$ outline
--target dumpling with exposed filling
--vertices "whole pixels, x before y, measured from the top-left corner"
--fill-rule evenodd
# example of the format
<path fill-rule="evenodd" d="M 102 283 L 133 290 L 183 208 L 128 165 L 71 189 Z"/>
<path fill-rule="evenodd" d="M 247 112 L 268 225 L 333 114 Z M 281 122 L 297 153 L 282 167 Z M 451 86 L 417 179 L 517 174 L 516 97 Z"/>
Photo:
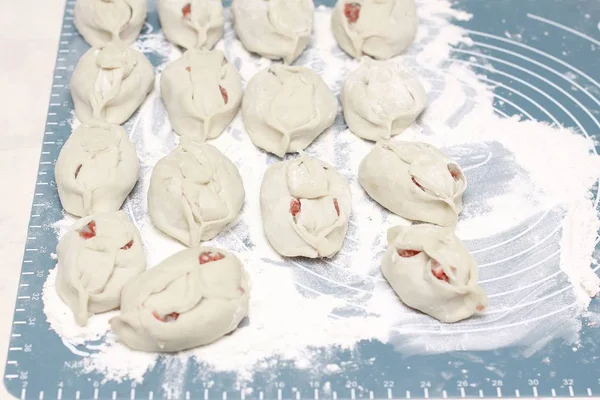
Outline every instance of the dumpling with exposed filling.
<path fill-rule="evenodd" d="M 146 267 L 146 260 L 139 232 L 123 211 L 96 214 L 78 220 L 60 240 L 57 247 L 57 264 L 56 287 L 57 293 L 71 310 L 78 325 L 85 326 L 91 315 L 117 309 L 121 303 L 121 290 L 127 282 L 144 271 Z"/>
<path fill-rule="evenodd" d="M 148 196 L 148 212 L 155 226 L 168 235 L 191 247 L 198 245 L 200 242 L 212 239 L 237 217 L 244 203 L 245 193 L 241 177 L 237 168 L 226 156 L 213 146 L 206 144 L 198 144 L 186 138 L 182 138 L 181 144 L 168 155 L 157 162 L 152 172 Z"/>
<path fill-rule="evenodd" d="M 248 82 L 242 104 L 242 115 L 245 128 L 255 145 L 282 158 L 287 153 L 297 152 L 306 148 L 324 131 L 333 124 L 337 111 L 337 101 L 333 93 L 320 76 L 310 69 L 305 67 L 293 67 L 282 65 L 273 65 L 269 68 L 261 71 Z"/>
<path fill-rule="evenodd" d="M 390 61 L 384 62 L 364 57 L 359 68 L 348 75 L 342 89 L 341 98 L 345 120 L 351 132 L 360 137 L 374 141 L 390 138 L 401 133 L 413 123 L 425 107 L 427 100 L 427 94 L 416 76 L 396 63 Z"/>
<path fill-rule="evenodd" d="M 312 0 L 234 0 L 231 6 L 234 28 L 238 37 L 247 50 L 270 59 L 281 59 L 287 64 L 291 64 L 302 52 L 309 42 L 312 30 L 314 15 L 314 6 Z"/>
<path fill-rule="evenodd" d="M 138 37 L 146 19 L 147 5 L 146 0 L 77 0 L 75 4 L 73 17 L 75 26 L 86 42 L 92 46 L 103 46 L 111 42 L 122 42 L 128 45 L 133 43 Z"/>
<path fill-rule="evenodd" d="M 120 341 L 133 349 L 151 352 L 175 352 L 208 344 L 235 330 L 248 312 L 249 300 L 249 278 L 241 262 L 235 255 L 224 250 L 208 247 L 197 247 L 181 251 L 166 259 L 156 266 L 148 270 L 125 286 L 122 293 L 121 314 L 110 321 L 112 329 Z"/>
<path fill-rule="evenodd" d="M 263 225 L 267 238 L 274 249 L 283 256 L 301 256 L 313 258 L 334 256 L 342 247 L 347 230 L 351 211 L 351 193 L 346 179 L 333 167 L 317 159 L 302 154 L 298 158 L 273 164 L 265 172 L 260 191 L 260 201 Z"/>
<path fill-rule="evenodd" d="M 82 123 L 105 122 L 116 124 L 121 124 L 128 120 L 141 104 L 154 86 L 154 69 L 146 57 L 141 53 L 118 43 L 110 43 L 101 48 L 92 48 L 83 55 L 76 66 L 71 79 L 71 92 L 76 116 Z"/>
<path fill-rule="evenodd" d="M 431 145 L 419 142 L 391 141 L 377 143 L 370 153 L 361 161 L 358 177 L 361 185 L 371 198 L 395 214 L 410 220 L 426 222 L 443 226 L 455 226 L 460 212 L 463 208 L 462 196 L 467 187 L 467 182 L 464 174 L 457 163 Z"/>
<path fill-rule="evenodd" d="M 161 27 L 167 39 L 172 42 L 187 49 L 192 49 L 211 50 L 223 35 L 224 31 L 224 19 L 223 8 L 221 0 L 158 0 L 157 5 Z"/>
<path fill-rule="evenodd" d="M 470 317 L 477 312 L 482 312 L 487 306 L 487 295 L 477 283 L 478 273 L 476 262 L 464 245 L 455 235 L 452 228 L 446 228 L 428 224 L 419 224 L 406 227 L 399 226 L 389 229 L 387 236 L 388 248 L 383 258 L 382 267 L 383 275 L 404 304 L 429 315 L 443 322 L 456 322 Z"/>
<path fill-rule="evenodd" d="M 365 55 L 378 59 L 388 59 L 405 52 L 414 40 L 416 34 L 418 22 L 415 0 L 338 0 L 332 14 L 332 28 L 334 36 L 341 48 L 352 57 L 359 58 Z"/>
<path fill-rule="evenodd" d="M 171 124 L 176 133 L 190 138 L 200 143 L 217 137 L 225 130 L 237 113 L 242 99 L 242 87 L 240 75 L 235 68 L 227 60 L 221 50 L 205 51 L 192 49 L 185 52 L 183 56 L 166 67 L 161 76 L 161 95 L 166 107 Z"/>
<path fill-rule="evenodd" d="M 59 196 L 62 206 L 68 213 L 82 217 L 101 212 L 118 211 L 137 182 L 140 170 L 139 163 L 134 146 L 121 126 L 108 124 L 92 125 L 83 124 L 76 128 L 62 147 L 55 166 L 55 178 Z"/>

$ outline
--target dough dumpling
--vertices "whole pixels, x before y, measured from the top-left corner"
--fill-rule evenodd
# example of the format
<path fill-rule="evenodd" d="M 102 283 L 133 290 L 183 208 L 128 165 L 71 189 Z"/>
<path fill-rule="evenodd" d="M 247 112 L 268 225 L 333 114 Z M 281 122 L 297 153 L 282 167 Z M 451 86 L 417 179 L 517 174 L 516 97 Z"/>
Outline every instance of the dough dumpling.
<path fill-rule="evenodd" d="M 344 84 L 341 95 L 344 117 L 351 132 L 362 138 L 375 141 L 382 139 L 388 139 L 392 136 L 399 134 L 412 124 L 423 110 L 427 101 L 427 95 L 422 85 L 414 75 L 395 63 L 379 61 L 364 57 L 359 68 L 349 74 Z"/>
<path fill-rule="evenodd" d="M 101 212 L 109 212 L 118 210 L 134 187 L 139 175 L 140 168 L 135 149 L 123 128 L 117 125 L 104 124 L 102 125 L 81 125 L 75 129 L 62 148 L 55 165 L 55 177 L 59 196 L 62 206 L 68 213 L 82 217 Z"/>
<path fill-rule="evenodd" d="M 420 224 L 406 227 L 399 226 L 389 229 L 387 236 L 388 240 L 388 248 L 383 258 L 382 273 L 404 304 L 429 315 L 443 322 L 456 322 L 470 317 L 476 312 L 482 312 L 487 306 L 487 297 L 483 289 L 477 284 L 478 274 L 476 262 L 451 229 L 428 224 Z"/>
<path fill-rule="evenodd" d="M 463 209 L 462 197 L 468 185 L 465 176 L 457 163 L 432 146 L 424 143 L 416 142 L 394 141 L 394 142 L 379 142 L 360 164 L 358 177 L 361 185 L 371 198 L 395 214 L 411 220 L 427 222 L 444 226 L 456 226 L 458 215 Z"/>
<path fill-rule="evenodd" d="M 93 46 L 102 46 L 114 41 L 121 41 L 128 45 L 134 43 L 140 32 L 146 19 L 146 0 L 77 0 L 74 9 L 74 23 L 77 29 L 87 43 Z"/>
<path fill-rule="evenodd" d="M 223 8 L 221 0 L 158 0 L 158 13 L 162 29 L 168 40 L 187 49 L 193 49 L 210 50 L 219 40 L 223 36 L 224 30 L 224 21 Z"/>
<path fill-rule="evenodd" d="M 232 13 L 234 28 L 239 39 L 248 51 L 270 59 L 281 59 L 287 64 L 291 64 L 302 52 L 309 42 L 313 26 L 314 12 L 314 6 L 312 0 L 233 0 Z"/>
<path fill-rule="evenodd" d="M 346 233 L 351 212 L 351 194 L 347 181 L 335 168 L 319 160 L 303 154 L 298 158 L 273 164 L 265 172 L 260 191 L 260 201 L 263 225 L 267 238 L 272 246 L 279 254 L 290 257 L 301 256 L 313 258 L 333 256 L 341 249 Z"/>
<path fill-rule="evenodd" d="M 115 43 L 111 43 L 102 48 L 91 48 L 80 59 L 73 73 L 71 80 L 71 90 L 76 116 L 82 123 L 99 122 L 106 122 L 114 124 L 121 124 L 128 120 L 141 104 L 154 86 L 154 71 L 152 66 L 142 53 Z"/>
<path fill-rule="evenodd" d="M 282 158 L 287 153 L 297 152 L 306 148 L 316 137 L 333 124 L 337 111 L 337 101 L 332 91 L 315 72 L 305 67 L 293 67 L 281 65 L 274 65 L 267 69 L 259 72 L 248 82 L 242 104 L 242 115 L 245 127 L 255 145 Z"/>
<path fill-rule="evenodd" d="M 210 51 L 204 51 L 192 49 L 185 52 L 181 58 L 169 64 L 161 75 L 161 94 L 166 107 L 171 124 L 176 133 L 190 138 L 200 143 L 208 139 L 214 139 L 222 133 L 235 116 L 241 103 L 242 95 L 241 78 L 237 71 L 226 59 L 224 55 L 220 50 Z"/>
<path fill-rule="evenodd" d="M 59 242 L 57 248 L 58 262 L 57 266 L 56 287 L 57 293 L 71 310 L 78 325 L 85 326 L 90 315 L 119 308 L 121 301 L 121 290 L 127 282 L 144 271 L 146 267 L 146 261 L 141 239 L 138 231 L 123 211 L 108 213 L 101 213 L 78 220 Z"/>
<path fill-rule="evenodd" d="M 125 286 L 122 293 L 121 314 L 110 321 L 112 329 L 120 341 L 133 349 L 151 352 L 175 352 L 208 344 L 235 330 L 248 312 L 249 298 L 249 279 L 239 259 L 234 255 L 226 251 L 209 247 L 198 247 L 184 250 L 166 259 L 156 266 L 148 270 Z"/>
<path fill-rule="evenodd" d="M 341 48 L 352 57 L 359 58 L 365 55 L 378 59 L 388 59 L 406 51 L 415 38 L 418 22 L 415 0 L 338 0 L 332 14 L 332 28 L 334 36 Z"/>
<path fill-rule="evenodd" d="M 184 137 L 181 144 L 168 155 L 157 162 L 152 173 L 148 196 L 148 212 L 155 226 L 163 232 L 190 247 L 197 246 L 200 242 L 212 239 L 237 217 L 242 207 L 245 196 L 243 184 L 238 170 L 234 164 L 216 148 L 208 144 L 200 145 Z"/>

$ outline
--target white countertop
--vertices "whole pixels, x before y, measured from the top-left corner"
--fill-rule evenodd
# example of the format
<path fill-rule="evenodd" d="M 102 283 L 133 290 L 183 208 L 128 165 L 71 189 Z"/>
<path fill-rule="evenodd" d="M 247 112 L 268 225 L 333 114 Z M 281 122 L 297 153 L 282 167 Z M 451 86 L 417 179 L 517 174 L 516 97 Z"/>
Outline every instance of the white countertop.
<path fill-rule="evenodd" d="M 0 268 L 2 276 L 0 283 L 0 296 L 4 301 L 0 303 L 0 363 L 3 377 L 16 293 L 26 237 L 27 229 L 50 94 L 65 0 L 32 0 L 26 1 L 0 0 L 0 107 L 0 185 L 3 189 L 0 198 Z M 0 399 L 10 398 L 3 386 L 0 392 Z"/>

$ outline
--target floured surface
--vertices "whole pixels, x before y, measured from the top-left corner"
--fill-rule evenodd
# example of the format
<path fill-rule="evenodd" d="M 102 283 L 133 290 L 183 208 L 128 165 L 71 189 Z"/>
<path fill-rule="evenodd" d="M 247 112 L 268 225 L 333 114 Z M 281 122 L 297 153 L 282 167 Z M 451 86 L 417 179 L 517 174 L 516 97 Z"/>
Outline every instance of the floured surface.
<path fill-rule="evenodd" d="M 246 134 L 240 117 L 213 143 L 239 167 L 246 190 L 246 202 L 238 221 L 209 244 L 237 253 L 251 274 L 252 284 L 249 319 L 232 335 L 209 346 L 165 358 L 131 351 L 117 343 L 108 329 L 108 315 L 93 316 L 88 330 L 79 330 L 54 292 L 52 272 L 44 287 L 44 311 L 51 327 L 74 355 L 66 367 L 74 372 L 94 375 L 98 380 L 143 382 L 158 372 L 163 390 L 181 394 L 195 379 L 227 389 L 229 381 L 265 386 L 283 380 L 297 368 L 351 380 L 357 370 L 364 374 L 381 363 L 400 366 L 398 374 L 434 359 L 444 380 L 462 377 L 465 363 L 498 369 L 506 375 L 506 368 L 495 364 L 544 355 L 553 339 L 578 349 L 583 321 L 580 317 L 599 285 L 591 266 L 599 226 L 596 195 L 591 192 L 600 175 L 600 161 L 589 138 L 574 131 L 502 116 L 494 107 L 494 88 L 475 74 L 468 63 L 453 61 L 452 44 L 473 52 L 465 31 L 449 22 L 452 17 L 468 20 L 467 13 L 453 11 L 444 0 L 427 1 L 420 9 L 422 21 L 416 44 L 402 61 L 421 77 L 430 97 L 427 111 L 400 139 L 424 141 L 438 146 L 461 165 L 470 184 L 456 233 L 478 259 L 480 282 L 489 295 L 489 307 L 484 316 L 447 326 L 402 306 L 380 274 L 380 260 L 385 248 L 385 232 L 389 226 L 409 223 L 391 215 L 368 198 L 357 182 L 358 165 L 373 145 L 346 131 L 340 112 L 334 125 L 307 148 L 307 153 L 334 165 L 350 182 L 353 204 L 349 231 L 341 253 L 331 260 L 282 259 L 269 247 L 262 230 L 258 200 L 263 171 L 278 159 L 257 149 Z M 183 247 L 154 228 L 147 215 L 146 197 L 151 171 L 156 162 L 176 146 L 177 137 L 171 130 L 158 90 L 160 79 L 139 112 L 125 126 L 139 154 L 142 178 L 124 208 L 140 229 L 151 267 Z M 329 27 L 330 9 L 317 8 L 313 41 L 297 62 L 318 71 L 337 96 L 346 73 L 359 65 L 338 49 Z M 270 61 L 247 54 L 227 24 L 224 41 L 217 45 L 240 72 L 244 86 L 256 72 L 270 65 Z M 137 46 L 160 60 L 157 71 L 182 54 L 164 42 L 156 32 L 143 35 Z M 484 383 L 471 370 L 469 380 Z M 500 349 L 508 348 L 505 358 L 497 359 Z M 65 220 L 58 223 L 61 231 L 72 222 Z M 454 350 L 470 351 L 459 356 Z M 451 372 L 443 372 L 447 361 Z M 586 318 L 594 320 L 593 309 Z"/>

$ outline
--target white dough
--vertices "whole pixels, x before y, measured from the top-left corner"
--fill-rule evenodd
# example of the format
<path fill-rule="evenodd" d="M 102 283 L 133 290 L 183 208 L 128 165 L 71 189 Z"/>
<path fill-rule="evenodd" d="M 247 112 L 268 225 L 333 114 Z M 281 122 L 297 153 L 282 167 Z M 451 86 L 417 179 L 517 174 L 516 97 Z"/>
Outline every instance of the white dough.
<path fill-rule="evenodd" d="M 484 291 L 477 283 L 478 275 L 477 264 L 471 255 L 451 229 L 427 224 L 420 224 L 406 227 L 399 226 L 389 229 L 387 236 L 388 240 L 388 249 L 383 258 L 382 273 L 402 301 L 406 305 L 429 315 L 443 322 L 456 322 L 470 317 L 476 312 L 482 312 L 487 306 L 487 297 Z"/>
<path fill-rule="evenodd" d="M 118 308 L 121 302 L 121 290 L 127 282 L 146 269 L 146 260 L 139 232 L 123 211 L 101 213 L 78 220 L 60 240 L 57 247 L 58 262 L 57 266 L 56 285 L 57 293 L 71 310 L 78 325 L 85 326 L 89 317 L 93 314 L 104 312 Z"/>
<path fill-rule="evenodd" d="M 175 352 L 208 344 L 235 330 L 248 312 L 249 298 L 249 279 L 239 259 L 234 255 L 226 251 L 209 247 L 198 247 L 181 251 L 163 261 L 126 285 L 122 294 L 121 314 L 110 321 L 112 329 L 120 341 L 133 349 L 151 352 Z"/>
<path fill-rule="evenodd" d="M 375 141 L 387 139 L 402 132 L 413 123 L 425 107 L 427 100 L 427 95 L 422 85 L 414 75 L 396 63 L 373 60 L 367 57 L 363 57 L 360 67 L 348 75 L 342 89 L 341 98 L 345 120 L 351 132 L 362 138 Z"/>
<path fill-rule="evenodd" d="M 155 226 L 168 235 L 191 247 L 198 245 L 200 242 L 212 239 L 237 217 L 244 202 L 245 192 L 239 171 L 233 163 L 214 146 L 197 144 L 186 138 L 182 138 L 181 144 L 168 155 L 157 162 L 152 173 L 148 196 L 148 212 Z"/>
<path fill-rule="evenodd" d="M 185 52 L 183 56 L 166 67 L 161 77 L 161 94 L 167 110 L 171 124 L 176 133 L 189 137 L 200 143 L 208 139 L 214 139 L 222 133 L 236 115 L 242 100 L 242 91 L 241 78 L 237 71 L 225 58 L 221 50 L 209 51 L 204 51 L 192 49 Z"/>
<path fill-rule="evenodd" d="M 433 146 L 418 142 L 391 141 L 378 143 L 362 161 L 359 168 L 359 182 L 371 198 L 395 214 L 411 220 L 427 222 L 444 226 L 456 226 L 458 215 L 463 210 L 462 197 L 467 187 L 465 175 L 457 164 Z"/>
<path fill-rule="evenodd" d="M 162 29 L 168 40 L 187 49 L 195 49 L 208 50 L 212 48 L 224 34 L 224 21 L 223 8 L 221 0 L 157 0 L 158 13 Z"/>
<path fill-rule="evenodd" d="M 101 212 L 118 211 L 135 185 L 139 175 L 140 168 L 135 149 L 123 128 L 117 125 L 106 124 L 89 126 L 84 124 L 76 128 L 62 148 L 55 165 L 55 176 L 59 197 L 63 208 L 71 214 L 82 217 Z"/>
<path fill-rule="evenodd" d="M 333 256 L 341 249 L 346 233 L 351 212 L 351 193 L 346 179 L 333 167 L 319 160 L 302 154 L 299 158 L 272 164 L 265 172 L 260 191 L 260 201 L 263 225 L 267 238 L 274 249 L 283 256 L 301 256 L 313 258 Z"/>
<path fill-rule="evenodd" d="M 294 67 L 282 65 L 273 65 L 269 68 L 261 71 L 248 82 L 242 104 L 242 115 L 245 127 L 255 145 L 282 158 L 287 153 L 297 152 L 306 148 L 316 137 L 333 124 L 337 111 L 337 101 L 332 91 L 315 72 L 305 67 Z"/>
<path fill-rule="evenodd" d="M 154 68 L 142 53 L 115 43 L 111 43 L 102 48 L 91 48 L 80 59 L 73 73 L 71 80 L 71 92 L 76 115 L 79 120 L 84 123 L 97 122 L 106 122 L 116 124 L 122 124 L 134 113 L 154 86 Z"/>
<path fill-rule="evenodd" d="M 377 59 L 388 59 L 406 51 L 415 38 L 418 22 L 415 0 L 338 0 L 332 14 L 332 27 L 333 33 L 340 47 L 351 56 L 357 58 L 367 55 Z"/>
<path fill-rule="evenodd" d="M 93 46 L 103 46 L 114 41 L 121 41 L 127 44 L 132 44 L 137 38 L 143 26 L 146 19 L 146 0 L 77 0 L 74 9 L 74 24 L 87 43 Z"/>
<path fill-rule="evenodd" d="M 300 55 L 309 42 L 313 26 L 314 12 L 313 0 L 233 0 L 232 8 L 232 15 L 235 31 L 245 48 L 249 51 L 270 59 L 282 59 L 285 63 L 290 64 Z"/>

